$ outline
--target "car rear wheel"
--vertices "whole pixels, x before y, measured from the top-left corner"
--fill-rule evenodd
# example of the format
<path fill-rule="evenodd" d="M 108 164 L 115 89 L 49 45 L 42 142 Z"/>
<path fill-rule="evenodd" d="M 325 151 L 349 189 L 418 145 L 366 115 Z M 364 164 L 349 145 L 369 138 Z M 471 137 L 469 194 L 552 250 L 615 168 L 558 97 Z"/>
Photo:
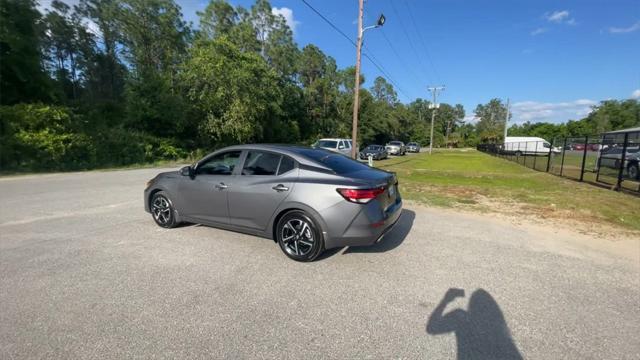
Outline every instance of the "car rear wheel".
<path fill-rule="evenodd" d="M 277 225 L 276 232 L 277 241 L 285 255 L 294 260 L 299 261 L 306 262 L 315 260 L 324 250 L 324 243 L 322 233 L 319 229 L 314 220 L 303 211 L 295 210 L 285 214 L 279 221 Z"/>
<path fill-rule="evenodd" d="M 166 228 L 172 228 L 178 225 L 175 215 L 174 210 L 172 203 L 165 192 L 161 191 L 154 194 L 151 201 L 150 206 L 151 211 L 153 218 L 157 225 Z"/>

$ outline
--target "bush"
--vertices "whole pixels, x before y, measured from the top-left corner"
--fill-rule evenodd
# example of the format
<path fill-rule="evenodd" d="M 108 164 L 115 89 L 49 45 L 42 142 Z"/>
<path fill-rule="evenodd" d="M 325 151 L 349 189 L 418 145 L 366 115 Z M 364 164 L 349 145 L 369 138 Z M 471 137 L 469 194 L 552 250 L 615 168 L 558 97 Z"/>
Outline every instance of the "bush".
<path fill-rule="evenodd" d="M 54 170 L 81 169 L 93 166 L 95 161 L 95 149 L 90 138 L 86 135 L 74 131 L 74 117 L 72 111 L 65 107 L 36 104 L 21 104 L 17 105 L 0 107 L 0 170 Z"/>
<path fill-rule="evenodd" d="M 27 171 L 75 170 L 109 166 L 118 166 L 151 162 L 158 160 L 175 160 L 185 158 L 190 154 L 172 140 L 156 137 L 137 131 L 131 131 L 121 127 L 96 129 L 89 133 L 82 130 L 87 120 L 74 114 L 71 108 L 38 104 L 20 104 L 12 106 L 0 106 L 0 170 Z"/>

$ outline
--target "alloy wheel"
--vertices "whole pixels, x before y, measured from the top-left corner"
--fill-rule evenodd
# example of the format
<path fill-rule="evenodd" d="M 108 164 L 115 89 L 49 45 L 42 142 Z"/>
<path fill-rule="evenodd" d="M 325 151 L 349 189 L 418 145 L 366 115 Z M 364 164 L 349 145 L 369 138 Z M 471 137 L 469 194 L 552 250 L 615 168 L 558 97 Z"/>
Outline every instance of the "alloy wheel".
<path fill-rule="evenodd" d="M 295 218 L 287 221 L 281 231 L 281 238 L 286 252 L 291 255 L 298 256 L 305 256 L 313 249 L 314 241 L 315 241 L 312 229 L 309 223 L 303 219 Z"/>
<path fill-rule="evenodd" d="M 166 197 L 161 195 L 155 197 L 152 206 L 152 213 L 155 219 L 159 224 L 164 226 L 169 224 L 171 220 L 171 207 L 169 202 Z"/>

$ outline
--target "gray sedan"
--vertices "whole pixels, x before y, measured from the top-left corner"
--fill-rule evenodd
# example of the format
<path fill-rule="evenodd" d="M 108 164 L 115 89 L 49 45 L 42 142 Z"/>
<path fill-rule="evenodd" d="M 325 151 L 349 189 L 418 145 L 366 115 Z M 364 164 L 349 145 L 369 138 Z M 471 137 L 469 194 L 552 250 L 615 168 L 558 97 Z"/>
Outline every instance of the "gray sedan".
<path fill-rule="evenodd" d="M 396 223 L 401 214 L 402 204 L 395 174 L 372 168 L 339 154 L 320 149 L 281 145 L 244 145 L 224 148 L 205 157 L 191 166 L 187 166 L 178 171 L 162 173 L 149 181 L 144 192 L 145 209 L 160 227 L 171 228 L 183 222 L 198 223 L 270 238 L 277 242 L 288 257 L 298 261 L 313 261 L 326 249 L 347 246 L 371 245 L 381 240 L 386 232 Z"/>

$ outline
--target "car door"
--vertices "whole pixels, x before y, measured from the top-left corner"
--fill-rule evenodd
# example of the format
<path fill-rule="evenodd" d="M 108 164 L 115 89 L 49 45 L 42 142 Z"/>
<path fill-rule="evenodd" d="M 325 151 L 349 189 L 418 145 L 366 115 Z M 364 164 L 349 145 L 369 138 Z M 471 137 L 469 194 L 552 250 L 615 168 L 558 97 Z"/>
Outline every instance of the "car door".
<path fill-rule="evenodd" d="M 347 147 L 347 142 L 342 140 L 340 140 L 338 144 L 338 152 L 344 155 L 345 155 L 349 156 L 351 151 L 350 148 Z"/>
<path fill-rule="evenodd" d="M 228 193 L 235 185 L 237 166 L 240 161 L 241 150 L 236 150 L 217 154 L 196 164 L 193 177 L 185 176 L 178 186 L 181 199 L 180 213 L 197 221 L 229 224 Z"/>
<path fill-rule="evenodd" d="M 291 192 L 295 184 L 298 174 L 295 161 L 288 156 L 273 152 L 253 150 L 248 150 L 241 172 L 237 177 L 234 188 L 229 190 L 229 204 L 230 222 L 234 225 L 260 230 L 265 230 L 275 211 Z"/>

